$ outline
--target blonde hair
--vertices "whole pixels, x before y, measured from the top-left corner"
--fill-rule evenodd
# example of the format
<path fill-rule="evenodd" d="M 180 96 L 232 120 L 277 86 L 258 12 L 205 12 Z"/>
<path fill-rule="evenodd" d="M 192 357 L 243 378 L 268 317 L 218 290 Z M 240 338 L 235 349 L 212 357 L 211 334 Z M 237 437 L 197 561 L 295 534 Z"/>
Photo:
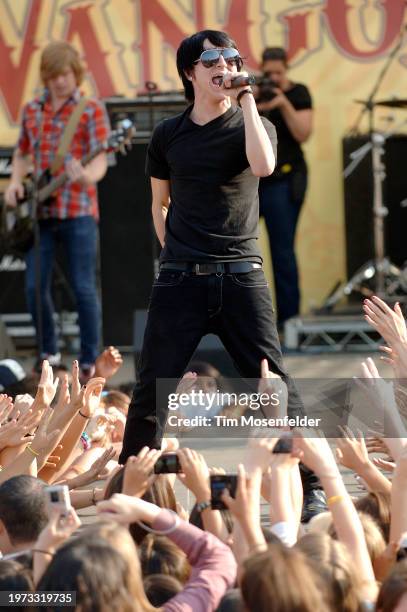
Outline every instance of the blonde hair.
<path fill-rule="evenodd" d="M 129 583 L 131 586 L 131 592 L 137 605 L 134 609 L 146 612 L 152 612 L 156 609 L 149 602 L 144 589 L 142 572 L 137 548 L 130 534 L 128 529 L 111 521 L 100 521 L 86 527 L 82 532 L 82 536 L 91 540 L 96 536 L 106 540 L 124 559 L 128 567 Z"/>
<path fill-rule="evenodd" d="M 251 612 L 325 612 L 330 609 L 327 605 L 324 596 L 326 590 L 318 575 L 300 550 L 287 548 L 280 544 L 270 544 L 268 550 L 248 558 L 244 563 L 244 571 L 241 583 L 241 590 L 246 608 Z"/>
<path fill-rule="evenodd" d="M 111 443 L 111 433 L 114 426 L 112 417 L 106 414 L 103 408 L 97 408 L 93 416 L 87 424 L 85 431 L 93 445 L 96 444 L 103 447 Z"/>
<path fill-rule="evenodd" d="M 357 571 L 346 547 L 340 542 L 331 538 L 328 534 L 315 532 L 306 535 L 298 541 L 296 548 L 300 550 L 310 559 L 314 562 L 318 572 L 323 579 L 325 584 L 329 586 L 331 604 L 333 609 L 345 612 L 359 612 L 361 605 L 358 593 L 360 586 L 357 576 Z"/>
<path fill-rule="evenodd" d="M 106 396 L 102 397 L 101 404 L 106 408 L 114 407 L 121 412 L 126 416 L 127 416 L 129 406 L 131 399 L 128 395 L 118 390 L 114 389 L 107 392 Z"/>
<path fill-rule="evenodd" d="M 374 519 L 369 515 L 363 512 L 358 512 L 358 515 L 361 522 L 368 551 L 373 567 L 376 561 L 384 552 L 386 548 L 386 543 L 380 527 Z M 329 534 L 336 539 L 337 535 L 334 526 L 332 525 L 329 529 Z"/>
<path fill-rule="evenodd" d="M 362 497 L 356 500 L 354 504 L 357 510 L 371 516 L 376 521 L 382 532 L 386 542 L 389 542 L 389 537 L 391 517 L 391 495 L 388 493 L 371 491 Z"/>
<path fill-rule="evenodd" d="M 82 83 L 84 75 L 84 68 L 80 59 L 79 54 L 73 46 L 64 41 L 56 41 L 48 44 L 44 49 L 41 55 L 40 70 L 41 79 L 44 85 L 51 79 L 56 77 L 68 68 L 72 69 L 75 76 L 77 87 Z"/>
<path fill-rule="evenodd" d="M 326 511 L 318 514 L 312 517 L 307 526 L 307 533 L 316 533 L 327 534 L 329 529 L 332 523 L 332 516 L 330 511 Z"/>

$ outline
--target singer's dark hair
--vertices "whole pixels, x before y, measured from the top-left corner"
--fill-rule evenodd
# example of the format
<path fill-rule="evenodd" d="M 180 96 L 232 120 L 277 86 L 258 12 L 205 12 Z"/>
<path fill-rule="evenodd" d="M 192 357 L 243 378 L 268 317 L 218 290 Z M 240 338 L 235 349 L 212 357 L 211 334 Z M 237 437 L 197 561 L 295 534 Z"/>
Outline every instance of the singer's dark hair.
<path fill-rule="evenodd" d="M 268 47 L 263 50 L 262 56 L 262 64 L 269 60 L 282 61 L 286 67 L 288 64 L 288 58 L 287 53 L 285 49 L 281 47 Z"/>
<path fill-rule="evenodd" d="M 181 43 L 177 51 L 177 69 L 184 87 L 185 97 L 189 102 L 193 102 L 195 97 L 192 83 L 186 76 L 185 71 L 192 71 L 194 67 L 194 63 L 200 56 L 204 49 L 204 41 L 207 39 L 214 45 L 218 47 L 232 47 L 237 49 L 235 41 L 229 37 L 227 33 L 221 31 L 209 30 L 204 30 L 196 33 L 191 36 L 184 39 Z"/>

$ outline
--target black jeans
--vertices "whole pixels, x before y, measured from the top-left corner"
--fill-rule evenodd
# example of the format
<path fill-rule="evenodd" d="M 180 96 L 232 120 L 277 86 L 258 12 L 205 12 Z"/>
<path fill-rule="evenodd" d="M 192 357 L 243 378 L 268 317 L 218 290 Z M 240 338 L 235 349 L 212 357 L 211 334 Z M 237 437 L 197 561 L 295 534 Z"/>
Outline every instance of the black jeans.
<path fill-rule="evenodd" d="M 268 359 L 270 369 L 280 375 L 287 384 L 289 393 L 288 408 L 289 415 L 303 414 L 303 406 L 293 382 L 284 370 L 279 340 L 276 329 L 271 299 L 266 279 L 261 268 L 246 273 L 199 275 L 170 270 L 162 270 L 153 286 L 142 351 L 138 365 L 139 377 L 134 392 L 127 419 L 122 450 L 119 461 L 123 464 L 129 456 L 137 454 L 143 446 L 159 448 L 168 412 L 167 407 L 161 405 L 156 410 L 156 378 L 181 378 L 202 337 L 209 333 L 218 335 L 242 376 L 248 378 L 258 378 L 260 374 L 260 363 L 263 358 Z"/>

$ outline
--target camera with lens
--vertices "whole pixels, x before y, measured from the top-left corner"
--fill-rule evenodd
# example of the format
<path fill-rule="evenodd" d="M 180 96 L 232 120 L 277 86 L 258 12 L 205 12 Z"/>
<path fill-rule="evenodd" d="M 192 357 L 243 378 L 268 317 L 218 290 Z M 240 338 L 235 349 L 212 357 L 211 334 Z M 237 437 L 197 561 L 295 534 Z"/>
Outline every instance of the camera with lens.
<path fill-rule="evenodd" d="M 273 81 L 266 72 L 264 74 L 256 78 L 256 84 L 258 89 L 258 93 L 256 97 L 256 102 L 266 102 L 272 100 L 276 95 L 274 89 L 278 87 L 278 84 Z"/>

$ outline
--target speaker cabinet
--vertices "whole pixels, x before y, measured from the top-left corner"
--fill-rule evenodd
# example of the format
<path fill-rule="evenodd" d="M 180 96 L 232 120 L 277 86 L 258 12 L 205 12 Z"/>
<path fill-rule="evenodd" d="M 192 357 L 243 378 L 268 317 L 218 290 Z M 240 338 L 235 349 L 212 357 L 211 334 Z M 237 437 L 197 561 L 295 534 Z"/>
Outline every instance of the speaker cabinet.
<path fill-rule="evenodd" d="M 151 212 L 151 195 L 150 182 L 145 175 L 145 161 L 148 142 L 148 138 L 136 140 L 126 156 L 116 154 L 116 166 L 110 167 L 105 177 L 99 184 L 101 280 L 102 302 L 103 341 L 105 345 L 133 346 L 133 313 L 136 309 L 147 309 L 154 275 L 154 262 L 158 252 Z"/>
<path fill-rule="evenodd" d="M 374 257 L 373 224 L 373 183 L 371 153 L 369 152 L 352 173 L 344 182 L 345 215 L 347 258 L 347 277 L 351 277 L 359 267 Z M 387 139 L 384 146 L 383 161 L 386 175 L 383 187 L 384 199 L 384 204 L 388 209 L 388 214 L 385 218 L 385 253 L 397 266 L 402 266 L 407 259 L 407 241 L 405 237 L 405 228 L 407 228 L 407 175 L 403 162 L 407 155 L 407 135 L 395 135 Z M 368 136 L 345 138 L 343 142 L 343 156 L 344 168 L 351 162 L 350 154 L 368 141 Z"/>

